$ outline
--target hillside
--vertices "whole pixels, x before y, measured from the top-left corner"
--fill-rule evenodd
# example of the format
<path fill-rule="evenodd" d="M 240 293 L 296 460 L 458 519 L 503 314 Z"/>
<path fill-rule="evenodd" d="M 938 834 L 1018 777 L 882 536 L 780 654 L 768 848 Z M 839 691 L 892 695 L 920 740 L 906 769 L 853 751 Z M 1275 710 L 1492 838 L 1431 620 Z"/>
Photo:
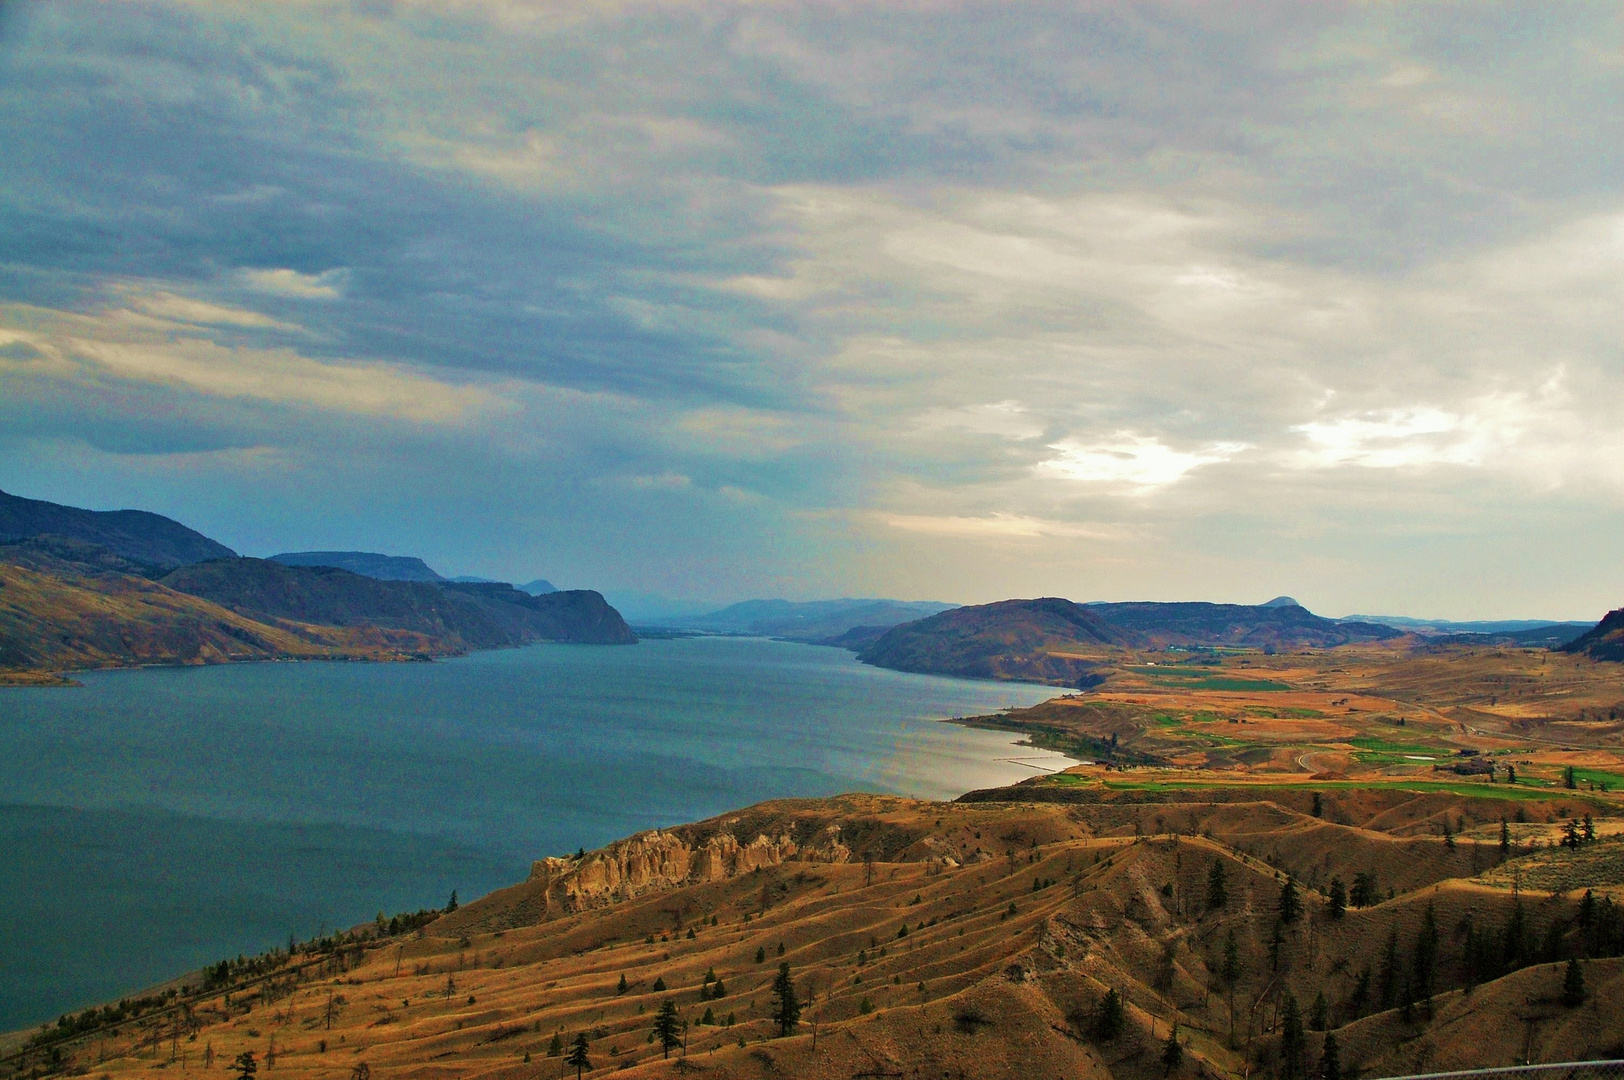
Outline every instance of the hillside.
<path fill-rule="evenodd" d="M 862 662 L 899 670 L 989 678 L 1016 679 L 1067 686 L 1087 687 L 1099 681 L 1098 669 L 1104 648 L 1149 645 L 1146 635 L 1109 625 L 1094 609 L 1055 597 L 1032 600 L 1013 600 L 956 609 L 893 628 L 857 654 Z"/>
<path fill-rule="evenodd" d="M 1197 602 L 1175 603 L 1095 603 L 1088 607 L 1112 626 L 1142 634 L 1155 645 L 1330 648 L 1355 642 L 1391 640 L 1403 636 L 1402 630 L 1376 624 L 1341 621 L 1320 617 L 1293 602 L 1272 602 L 1262 605 L 1240 605 Z"/>
<path fill-rule="evenodd" d="M 0 672 L 37 672 L 157 663 L 190 664 L 281 658 L 347 658 L 392 659 L 449 652 L 446 647 L 420 634 L 370 628 L 341 628 L 265 624 L 138 576 L 113 571 L 44 573 L 38 556 L 27 560 L 32 566 L 6 560 L 7 552 L 0 549 Z M 26 682 L 48 681 L 36 677 L 6 680 Z"/>
<path fill-rule="evenodd" d="M 236 554 L 230 549 L 189 528 L 161 515 L 138 510 L 94 511 L 37 500 L 27 499 L 0 492 L 0 542 L 50 535 L 98 545 L 118 555 L 165 569 Z"/>
<path fill-rule="evenodd" d="M 794 602 L 782 600 L 756 600 L 741 602 L 708 614 L 672 620 L 672 624 L 682 628 L 766 636 L 822 643 L 860 628 L 881 629 L 931 616 L 955 606 L 939 602 L 880 599 L 838 599 L 825 601 Z"/>
<path fill-rule="evenodd" d="M 966 607 L 896 627 L 883 635 L 857 632 L 829 643 L 856 648 L 862 662 L 903 670 L 988 678 L 1018 679 L 1085 688 L 1097 683 L 1113 648 L 1153 649 L 1175 647 L 1323 648 L 1402 637 L 1402 631 L 1372 624 L 1339 622 L 1314 615 L 1286 597 L 1257 606 L 1202 603 L 1096 603 L 1084 605 L 1053 597 Z"/>
<path fill-rule="evenodd" d="M 173 589 L 205 598 L 252 618 L 341 626 L 371 625 L 425 634 L 463 648 L 492 648 L 542 640 L 611 644 L 630 643 L 637 640 L 619 616 L 597 593 L 584 591 L 554 593 L 533 597 L 503 584 L 441 584 L 380 580 L 328 566 L 288 566 L 268 560 L 238 558 L 213 561 L 175 570 L 162 581 Z"/>
<path fill-rule="evenodd" d="M 1597 660 L 1624 662 L 1624 607 L 1610 612 L 1593 628 L 1562 647 L 1563 652 L 1585 655 Z"/>
<path fill-rule="evenodd" d="M 271 555 L 268 560 L 290 566 L 315 566 L 340 568 L 361 575 L 381 580 L 398 581 L 437 582 L 445 580 L 419 558 L 355 551 L 310 551 Z"/>
<path fill-rule="evenodd" d="M 1334 1035 L 1343 1077 L 1607 1056 L 1624 1038 L 1624 1013 L 1610 1006 L 1624 988 L 1624 925 L 1616 900 L 1521 894 L 1508 882 L 1521 859 L 1553 857 L 1496 845 L 1505 799 L 1383 789 L 1326 791 L 1316 808 L 1310 791 L 1260 784 L 1238 798 L 1065 787 L 1050 779 L 943 804 L 868 795 L 767 803 L 687 826 L 640 834 L 579 856 L 539 859 L 528 880 L 451 911 L 380 920 L 285 953 L 223 965 L 174 985 L 177 996 L 69 1018 L 7 1064 L 16 1069 L 45 1066 L 129 1080 L 159 1068 L 217 1067 L 248 1051 L 289 1080 L 360 1074 L 448 1079 L 574 1076 L 560 1055 L 581 1034 L 593 1071 L 636 1078 L 694 1072 L 722 1078 L 981 1077 L 1079 1076 L 1118 1080 L 1318 1074 Z M 1572 811 L 1572 798 L 1517 801 L 1519 828 L 1538 829 Z M 781 964 L 801 1009 L 786 1035 L 771 1018 Z M 666 1058 L 650 1031 L 666 1003 L 676 1012 L 675 1045 Z M 1583 1001 L 1563 1001 L 1565 957 L 1582 957 Z M 1330 893 L 1371 873 L 1373 887 L 1342 911 Z M 1588 802 L 1606 828 L 1623 827 L 1611 804 Z M 1123 1003 L 1115 1018 L 1103 1004 L 1109 991 Z M 1164 1056 L 1176 1023 L 1179 1058 Z M 1291 874 L 1296 911 L 1281 900 Z"/>

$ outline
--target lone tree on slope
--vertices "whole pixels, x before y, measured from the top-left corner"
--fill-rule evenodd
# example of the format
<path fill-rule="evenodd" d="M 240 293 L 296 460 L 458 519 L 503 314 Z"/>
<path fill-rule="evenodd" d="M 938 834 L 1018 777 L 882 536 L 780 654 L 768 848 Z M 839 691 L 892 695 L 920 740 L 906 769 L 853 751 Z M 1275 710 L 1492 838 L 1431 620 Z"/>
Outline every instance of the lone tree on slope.
<path fill-rule="evenodd" d="M 788 961 L 781 963 L 772 986 L 772 993 L 775 1001 L 771 1018 L 779 1024 L 781 1036 L 787 1036 L 793 1034 L 799 1022 L 801 1007 L 791 975 Z"/>
<path fill-rule="evenodd" d="M 1207 883 L 1206 906 L 1208 910 L 1221 910 L 1227 905 L 1227 877 L 1221 857 L 1216 857 L 1213 862 L 1209 871 Z"/>
<path fill-rule="evenodd" d="M 247 1050 L 240 1054 L 235 1060 L 233 1067 L 236 1071 L 240 1080 L 252 1080 L 258 1069 L 256 1058 L 253 1051 Z"/>
<path fill-rule="evenodd" d="M 1164 1074 L 1170 1074 L 1179 1068 L 1183 1059 L 1183 1049 L 1178 1040 L 1178 1027 L 1175 1020 L 1170 1031 L 1161 1056 L 1161 1061 L 1164 1067 Z"/>
<path fill-rule="evenodd" d="M 669 998 L 663 1001 L 654 1021 L 653 1034 L 662 1047 L 662 1058 L 668 1058 L 670 1050 L 681 1045 L 681 1023 L 675 1003 Z"/>
<path fill-rule="evenodd" d="M 588 1041 L 585 1032 L 580 1032 L 574 1039 L 570 1053 L 565 1060 L 566 1064 L 576 1067 L 579 1080 L 585 1070 L 592 1068 L 588 1051 Z"/>
<path fill-rule="evenodd" d="M 1573 958 L 1568 961 L 1566 969 L 1561 1000 L 1564 1005 L 1570 1008 L 1577 1007 L 1586 999 L 1587 994 L 1581 965 L 1577 958 Z"/>
<path fill-rule="evenodd" d="M 1122 998 L 1114 988 L 1108 988 L 1106 995 L 1102 998 L 1094 1024 L 1095 1035 L 1102 1041 L 1111 1041 L 1118 1037 L 1123 1030 L 1125 1018 Z"/>
<path fill-rule="evenodd" d="M 1298 890 L 1293 877 L 1288 876 L 1281 890 L 1278 905 L 1279 918 L 1282 923 L 1289 924 L 1294 922 L 1301 915 L 1301 901 Z"/>

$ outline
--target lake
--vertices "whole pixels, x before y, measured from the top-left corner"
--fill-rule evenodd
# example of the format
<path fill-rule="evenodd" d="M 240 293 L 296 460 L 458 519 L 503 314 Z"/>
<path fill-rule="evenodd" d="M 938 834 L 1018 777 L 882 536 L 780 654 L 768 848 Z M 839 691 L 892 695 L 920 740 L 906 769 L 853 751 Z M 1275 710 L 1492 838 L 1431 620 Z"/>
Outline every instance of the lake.
<path fill-rule="evenodd" d="M 71 1009 L 129 993 L 223 957 L 248 954 L 386 913 L 443 905 L 453 888 L 465 900 L 525 878 L 533 858 L 597 846 L 641 830 L 696 820 L 768 798 L 863 790 L 945 798 L 1066 764 L 1058 755 L 1014 745 L 1015 736 L 936 722 L 1046 700 L 1055 688 L 912 675 L 866 667 L 842 650 L 757 639 L 700 637 L 610 647 L 543 645 L 426 664 L 276 663 L 84 673 L 80 689 L 0 689 L 0 1031 L 38 1023 Z"/>

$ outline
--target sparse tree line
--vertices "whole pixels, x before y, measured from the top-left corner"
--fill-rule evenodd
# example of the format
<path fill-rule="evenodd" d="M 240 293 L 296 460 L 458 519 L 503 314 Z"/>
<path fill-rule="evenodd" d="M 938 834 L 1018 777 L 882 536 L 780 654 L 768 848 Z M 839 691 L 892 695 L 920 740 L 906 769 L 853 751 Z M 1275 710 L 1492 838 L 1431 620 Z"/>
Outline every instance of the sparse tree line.
<path fill-rule="evenodd" d="M 21 1054 L 56 1047 L 73 1039 L 152 1016 L 189 1003 L 198 996 L 224 992 L 228 995 L 239 987 L 270 978 L 292 967 L 300 971 L 325 966 L 333 975 L 358 965 L 369 943 L 415 932 L 457 906 L 455 891 L 446 909 L 423 909 L 386 918 L 381 911 L 371 926 L 357 931 L 327 934 L 301 943 L 290 935 L 287 946 L 252 956 L 223 959 L 202 969 L 202 980 L 193 987 L 171 988 L 161 994 L 122 999 L 116 1003 L 62 1015 L 54 1024 L 47 1023 L 31 1036 Z"/>

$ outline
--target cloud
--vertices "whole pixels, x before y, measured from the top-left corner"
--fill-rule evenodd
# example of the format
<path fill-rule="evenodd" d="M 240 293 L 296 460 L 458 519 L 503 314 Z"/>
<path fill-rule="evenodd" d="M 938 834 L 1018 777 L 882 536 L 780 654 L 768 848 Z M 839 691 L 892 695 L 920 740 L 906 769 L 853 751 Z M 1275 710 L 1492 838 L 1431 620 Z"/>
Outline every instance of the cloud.
<path fill-rule="evenodd" d="M 1313 446 L 1298 457 L 1299 467 L 1322 468 L 1351 465 L 1369 468 L 1400 468 L 1433 465 L 1482 466 L 1495 436 L 1474 416 L 1465 417 L 1434 408 L 1413 407 L 1392 409 L 1295 426 Z"/>
<path fill-rule="evenodd" d="M 166 291 L 144 291 L 138 288 L 122 287 L 117 290 L 132 308 L 142 313 L 164 319 L 203 325 L 229 326 L 297 332 L 303 328 L 248 309 L 217 304 Z"/>
<path fill-rule="evenodd" d="M 0 353 L 0 369 L 86 386 L 117 380 L 160 385 L 213 397 L 435 424 L 456 423 L 501 404 L 497 395 L 485 387 L 441 381 L 399 364 L 380 361 L 323 361 L 287 348 L 257 347 L 213 340 L 196 326 L 128 320 L 122 310 L 86 315 L 18 305 L 0 306 L 0 342 L 27 347 L 12 360 Z M 164 293 L 141 293 L 159 310 L 232 326 L 264 327 L 260 320 L 220 317 L 239 313 Z"/>
<path fill-rule="evenodd" d="M 931 536 L 967 539 L 1016 540 L 1046 538 L 1102 540 L 1117 538 L 1114 530 L 1078 523 L 1048 520 L 1013 514 L 994 514 L 982 517 L 909 515 L 879 515 L 878 520 L 887 527 L 905 532 L 926 534 Z"/>
<path fill-rule="evenodd" d="M 237 276 L 247 288 L 259 292 L 302 299 L 337 299 L 342 293 L 342 287 L 347 277 L 347 271 L 341 268 L 329 270 L 316 275 L 304 274 L 288 268 L 246 269 L 237 271 Z"/>
<path fill-rule="evenodd" d="M 1143 494 L 1180 482 L 1191 472 L 1204 466 L 1227 461 L 1248 448 L 1245 443 L 1214 443 L 1193 451 L 1177 451 L 1156 439 L 1125 432 L 1110 441 L 1085 445 L 1069 440 L 1050 445 L 1057 455 L 1036 465 L 1040 473 L 1082 483 L 1097 484 L 1111 490 L 1132 494 Z"/>

